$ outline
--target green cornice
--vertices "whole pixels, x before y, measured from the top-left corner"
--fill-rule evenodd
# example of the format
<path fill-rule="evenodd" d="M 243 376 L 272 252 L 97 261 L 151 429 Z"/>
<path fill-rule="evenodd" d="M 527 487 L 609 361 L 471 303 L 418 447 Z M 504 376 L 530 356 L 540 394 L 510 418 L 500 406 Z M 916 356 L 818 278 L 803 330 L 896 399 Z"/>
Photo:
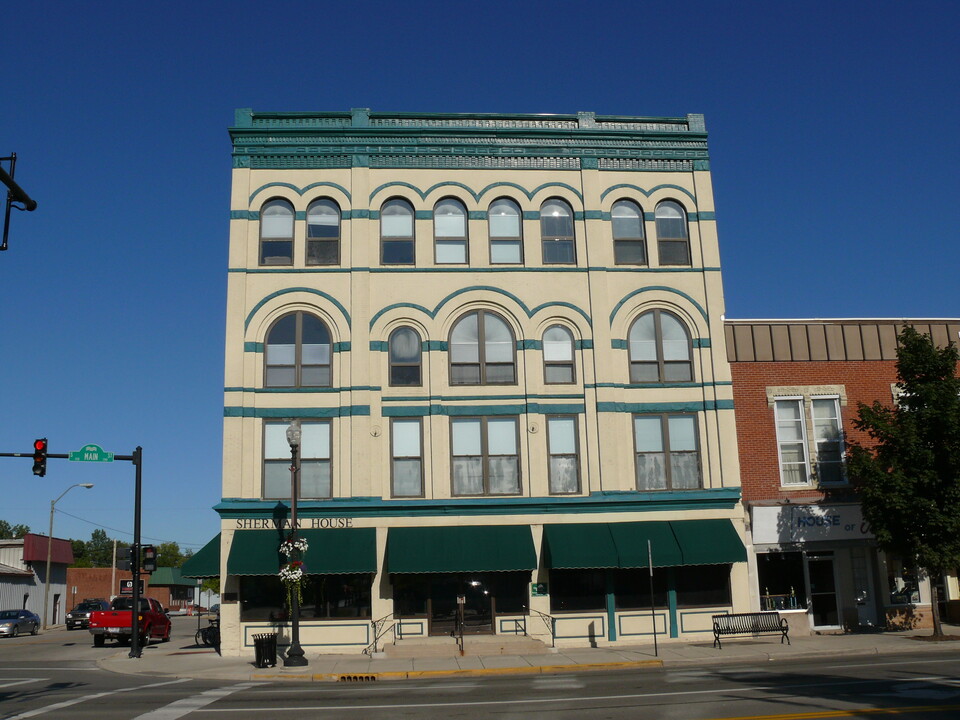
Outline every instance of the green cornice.
<path fill-rule="evenodd" d="M 297 394 L 301 395 L 345 393 L 352 392 L 379 392 L 383 389 L 378 386 L 351 386 L 316 388 L 264 388 L 248 387 L 230 386 L 224 388 L 224 393 L 238 392 L 268 394 Z"/>
<path fill-rule="evenodd" d="M 370 405 L 352 405 L 339 407 L 287 408 L 253 408 L 242 406 L 225 406 L 223 416 L 229 418 L 291 418 L 295 417 L 304 418 L 324 418 L 358 416 L 370 416 Z"/>

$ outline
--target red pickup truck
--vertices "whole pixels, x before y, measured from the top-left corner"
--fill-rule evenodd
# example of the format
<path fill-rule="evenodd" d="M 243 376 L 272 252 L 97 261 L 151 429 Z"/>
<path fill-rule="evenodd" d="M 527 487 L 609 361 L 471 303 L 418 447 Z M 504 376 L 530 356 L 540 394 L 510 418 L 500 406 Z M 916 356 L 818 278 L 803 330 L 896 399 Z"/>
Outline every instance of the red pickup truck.
<path fill-rule="evenodd" d="M 103 647 L 107 638 L 124 644 L 130 642 L 133 601 L 131 597 L 116 597 L 111 604 L 111 609 L 91 612 L 88 629 L 93 636 L 94 647 Z M 171 621 L 161 605 L 155 599 L 141 597 L 139 617 L 140 647 L 146 647 L 151 639 L 158 639 L 162 642 L 170 641 Z"/>

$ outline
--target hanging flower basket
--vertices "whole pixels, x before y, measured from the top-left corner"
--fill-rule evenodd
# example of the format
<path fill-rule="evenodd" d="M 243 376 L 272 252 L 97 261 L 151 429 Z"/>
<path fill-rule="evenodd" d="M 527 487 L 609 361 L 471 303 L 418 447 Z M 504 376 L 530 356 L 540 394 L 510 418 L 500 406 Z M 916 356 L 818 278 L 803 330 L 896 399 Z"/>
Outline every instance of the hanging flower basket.
<path fill-rule="evenodd" d="M 295 554 L 293 553 L 298 553 L 301 555 L 307 551 L 309 546 L 306 539 L 298 537 L 292 534 L 283 542 L 281 544 L 279 548 L 280 553 L 289 558 Z"/>
<path fill-rule="evenodd" d="M 292 607 L 292 602 L 293 594 L 296 593 L 298 604 L 302 604 L 303 600 L 303 588 L 307 581 L 305 573 L 305 567 L 303 562 L 299 560 L 294 560 L 283 565 L 280 569 L 279 576 L 286 589 L 288 607 Z"/>

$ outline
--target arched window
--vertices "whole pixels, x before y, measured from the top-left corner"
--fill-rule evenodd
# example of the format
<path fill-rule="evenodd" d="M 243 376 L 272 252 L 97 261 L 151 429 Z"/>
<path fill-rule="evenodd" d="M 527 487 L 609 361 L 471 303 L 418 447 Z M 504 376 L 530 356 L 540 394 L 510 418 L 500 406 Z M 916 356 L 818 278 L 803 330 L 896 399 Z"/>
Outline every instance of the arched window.
<path fill-rule="evenodd" d="M 645 245 L 643 212 L 637 204 L 629 200 L 619 200 L 613 206 L 611 212 L 611 220 L 614 245 L 615 264 L 643 265 L 647 263 Z"/>
<path fill-rule="evenodd" d="M 386 202 L 381 208 L 381 262 L 385 265 L 411 265 L 415 263 L 414 209 L 406 200 L 396 198 Z"/>
<path fill-rule="evenodd" d="M 331 385 L 331 344 L 329 331 L 323 322 L 315 316 L 301 311 L 282 316 L 268 331 L 265 352 L 265 387 L 307 388 L 314 387 L 327 387 Z"/>
<path fill-rule="evenodd" d="M 629 334 L 630 379 L 632 383 L 687 382 L 692 380 L 691 342 L 685 326 L 676 316 L 665 311 L 655 310 L 642 314 L 632 325 Z"/>
<path fill-rule="evenodd" d="M 502 198 L 493 202 L 488 211 L 488 223 L 490 247 L 490 264 L 519 264 L 523 263 L 521 212 L 516 202 L 506 198 Z"/>
<path fill-rule="evenodd" d="M 686 214 L 684 208 L 674 201 L 663 201 L 656 206 L 655 215 L 659 260 L 660 265 L 687 265 L 691 264 Z"/>
<path fill-rule="evenodd" d="M 291 265 L 293 258 L 294 212 L 292 205 L 287 201 L 280 199 L 273 199 L 264 204 L 260 213 L 260 265 Z"/>
<path fill-rule="evenodd" d="M 446 198 L 436 204 L 434 211 L 435 263 L 440 264 L 466 264 L 468 260 L 467 237 L 467 214 L 464 205 L 459 201 L 453 198 Z"/>
<path fill-rule="evenodd" d="M 562 200 L 554 198 L 546 201 L 541 207 L 540 214 L 543 264 L 576 264 L 575 251 L 573 213 L 568 205 Z"/>
<path fill-rule="evenodd" d="M 418 333 L 410 327 L 401 327 L 391 333 L 388 344 L 389 364 L 389 381 L 391 386 L 418 386 L 422 385 L 421 374 L 421 339 Z"/>
<path fill-rule="evenodd" d="M 449 344 L 451 385 L 461 385 L 512 384 L 516 382 L 514 336 L 507 323 L 497 315 L 485 310 L 470 313 L 459 319 L 452 329 Z"/>
<path fill-rule="evenodd" d="M 567 328 L 559 325 L 555 325 L 548 328 L 544 333 L 542 342 L 544 366 L 544 376 L 546 384 L 568 384 L 574 382 L 574 345 L 573 336 Z"/>
<path fill-rule="evenodd" d="M 340 228 L 341 214 L 338 205 L 330 199 L 320 199 L 310 205 L 307 212 L 306 265 L 339 265 L 340 243 Z"/>

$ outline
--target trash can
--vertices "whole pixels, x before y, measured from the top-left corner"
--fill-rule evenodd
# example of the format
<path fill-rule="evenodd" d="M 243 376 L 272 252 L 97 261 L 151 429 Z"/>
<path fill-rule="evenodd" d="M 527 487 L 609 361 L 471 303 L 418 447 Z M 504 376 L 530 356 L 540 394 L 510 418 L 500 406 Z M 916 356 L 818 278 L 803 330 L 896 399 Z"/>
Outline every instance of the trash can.
<path fill-rule="evenodd" d="M 277 663 L 277 633 L 253 634 L 255 653 L 255 666 L 259 668 L 275 667 Z"/>

